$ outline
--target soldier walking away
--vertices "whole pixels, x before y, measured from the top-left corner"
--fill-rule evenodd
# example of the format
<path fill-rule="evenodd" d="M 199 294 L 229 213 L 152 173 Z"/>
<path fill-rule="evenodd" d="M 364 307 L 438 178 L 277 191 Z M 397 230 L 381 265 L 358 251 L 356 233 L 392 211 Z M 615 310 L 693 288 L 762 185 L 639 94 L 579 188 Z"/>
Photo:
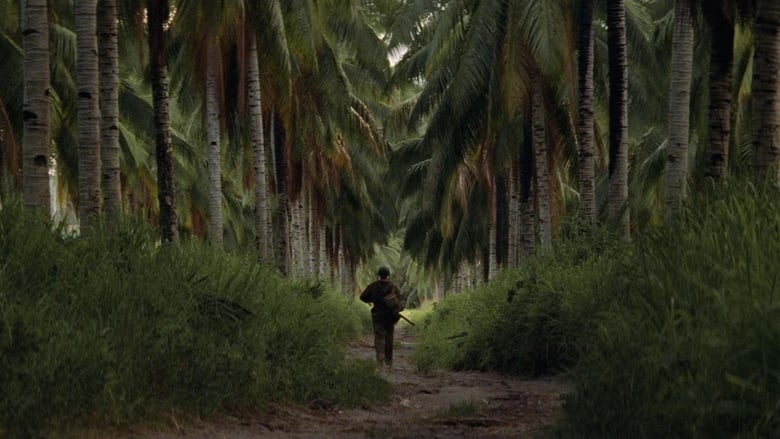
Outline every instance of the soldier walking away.
<path fill-rule="evenodd" d="M 398 288 L 389 281 L 390 272 L 388 268 L 383 266 L 377 272 L 378 279 L 367 286 L 360 296 L 361 301 L 373 304 L 371 312 L 374 334 L 374 340 L 377 362 L 392 366 L 394 326 L 401 317 L 400 313 L 403 309 L 400 292 Z"/>

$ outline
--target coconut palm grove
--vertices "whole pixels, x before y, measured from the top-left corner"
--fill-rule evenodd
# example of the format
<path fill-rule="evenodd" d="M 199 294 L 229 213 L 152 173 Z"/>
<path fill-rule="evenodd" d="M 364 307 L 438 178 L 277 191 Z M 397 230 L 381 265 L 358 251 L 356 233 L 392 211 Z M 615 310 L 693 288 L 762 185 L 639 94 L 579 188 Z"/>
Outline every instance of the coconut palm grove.
<path fill-rule="evenodd" d="M 270 404 L 304 405 L 316 400 L 343 407 L 370 407 L 391 400 L 393 389 L 381 367 L 346 355 L 346 345 L 372 332 L 368 307 L 356 299 L 381 266 L 388 266 L 414 321 L 414 364 L 420 371 L 490 371 L 510 377 L 556 377 L 570 383 L 560 418 L 541 438 L 780 438 L 780 1 L 767 0 L 0 0 L 0 438 L 79 437 L 86 427 L 102 431 L 264 409 Z"/>

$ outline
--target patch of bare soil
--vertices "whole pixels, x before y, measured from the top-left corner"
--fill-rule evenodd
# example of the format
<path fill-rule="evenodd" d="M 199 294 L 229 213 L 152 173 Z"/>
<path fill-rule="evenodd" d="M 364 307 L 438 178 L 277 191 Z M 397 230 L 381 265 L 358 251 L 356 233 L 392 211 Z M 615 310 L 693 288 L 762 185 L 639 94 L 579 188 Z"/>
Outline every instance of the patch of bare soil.
<path fill-rule="evenodd" d="M 276 407 L 267 413 L 177 425 L 175 431 L 138 433 L 129 437 L 141 439 L 173 439 L 338 438 L 535 438 L 558 420 L 562 412 L 562 395 L 570 389 L 569 385 L 562 378 L 522 379 L 503 376 L 491 373 L 439 371 L 431 373 L 422 373 L 416 370 L 410 359 L 414 343 L 404 325 L 397 328 L 394 364 L 392 368 L 383 368 L 382 372 L 393 385 L 394 394 L 390 402 L 366 408 L 344 409 L 315 401 L 307 407 Z M 357 358 L 374 359 L 372 340 L 366 339 L 350 347 L 349 354 Z"/>

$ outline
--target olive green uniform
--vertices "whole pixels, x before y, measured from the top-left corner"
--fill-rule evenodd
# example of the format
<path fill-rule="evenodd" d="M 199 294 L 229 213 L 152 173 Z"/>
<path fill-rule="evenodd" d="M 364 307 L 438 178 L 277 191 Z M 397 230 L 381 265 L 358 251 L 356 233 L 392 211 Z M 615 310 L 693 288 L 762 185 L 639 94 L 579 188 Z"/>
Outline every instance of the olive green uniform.
<path fill-rule="evenodd" d="M 386 279 L 380 279 L 367 286 L 360 296 L 360 300 L 364 302 L 373 304 L 371 312 L 374 334 L 374 339 L 377 361 L 388 365 L 392 365 L 393 350 L 394 325 L 400 318 L 399 312 L 388 307 L 383 298 L 385 295 L 392 294 L 397 295 L 398 301 L 401 299 L 400 292 L 396 286 Z"/>

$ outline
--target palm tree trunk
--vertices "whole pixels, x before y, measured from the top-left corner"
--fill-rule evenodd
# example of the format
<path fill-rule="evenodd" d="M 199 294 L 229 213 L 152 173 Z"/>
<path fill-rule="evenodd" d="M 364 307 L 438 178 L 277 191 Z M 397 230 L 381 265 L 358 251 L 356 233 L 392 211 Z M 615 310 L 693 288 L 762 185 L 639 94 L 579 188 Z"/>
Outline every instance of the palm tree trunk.
<path fill-rule="evenodd" d="M 345 290 L 348 297 L 354 297 L 356 293 L 356 283 L 355 279 L 356 275 L 356 266 L 355 262 L 352 257 L 349 253 L 345 251 L 347 272 L 346 273 L 346 283 Z"/>
<path fill-rule="evenodd" d="M 674 18 L 672 34 L 671 77 L 669 105 L 669 137 L 667 151 L 667 164 L 665 188 L 665 203 L 667 212 L 674 210 L 686 195 L 688 163 L 690 100 L 693 65 L 694 26 L 690 0 L 676 0 L 674 7 Z"/>
<path fill-rule="evenodd" d="M 119 86 L 119 71 L 118 30 L 117 5 L 116 0 L 98 0 L 98 30 L 100 85 L 101 141 L 101 156 L 103 207 L 105 215 L 109 220 L 116 221 L 122 210 L 121 182 L 120 177 L 119 114 L 118 102 Z"/>
<path fill-rule="evenodd" d="M 291 249 L 290 253 L 292 261 L 293 273 L 293 277 L 299 277 L 303 275 L 305 271 L 304 266 L 304 252 L 305 246 L 304 241 L 305 233 L 303 217 L 304 208 L 303 203 L 303 193 L 300 193 L 297 199 L 293 200 L 290 207 L 290 235 Z"/>
<path fill-rule="evenodd" d="M 338 277 L 337 266 L 338 268 L 338 248 L 337 250 L 338 235 L 337 226 L 332 226 L 327 228 L 326 227 L 325 238 L 325 242 L 327 257 L 329 264 L 328 269 L 328 278 L 331 285 L 337 285 Z"/>
<path fill-rule="evenodd" d="M 275 151 L 274 156 L 274 163 L 276 186 L 277 208 L 274 217 L 274 231 L 278 237 L 276 241 L 276 254 L 275 258 L 279 271 L 284 275 L 288 275 L 290 271 L 289 227 L 288 225 L 290 212 L 287 179 L 287 169 L 284 140 L 277 138 L 277 130 L 280 134 L 284 133 L 277 123 L 272 111 L 270 134 L 271 147 Z"/>
<path fill-rule="evenodd" d="M 534 173 L 533 136 L 525 136 L 519 161 L 520 201 L 520 236 L 519 261 L 532 257 L 535 251 L 536 233 L 536 217 L 534 181 Z M 525 128 L 526 133 L 531 132 L 533 124 L 530 117 L 526 117 Z"/>
<path fill-rule="evenodd" d="M 248 90 L 251 135 L 253 147 L 254 186 L 255 208 L 255 224 L 256 246 L 260 260 L 268 263 L 273 257 L 273 251 L 271 245 L 273 241 L 268 238 L 272 236 L 272 228 L 268 178 L 267 155 L 264 132 L 262 109 L 262 101 L 256 35 L 252 33 L 249 39 Z"/>
<path fill-rule="evenodd" d="M 220 64 L 221 55 L 217 43 L 213 42 L 207 46 L 206 113 L 208 144 L 207 156 L 209 185 L 209 239 L 212 245 L 221 248 L 223 244 L 222 182 L 221 167 L 221 145 L 220 122 L 219 87 L 221 82 L 219 78 L 221 69 Z"/>
<path fill-rule="evenodd" d="M 347 255 L 344 247 L 344 243 L 341 238 L 343 233 L 343 230 L 341 226 L 337 226 L 339 227 L 339 238 L 337 256 L 338 254 L 338 270 L 339 288 L 344 294 L 349 296 L 350 291 L 348 290 Z"/>
<path fill-rule="evenodd" d="M 492 195 L 489 204 L 489 237 L 488 256 L 486 260 L 488 265 L 487 276 L 487 281 L 492 281 L 496 276 L 498 272 L 497 242 L 498 240 L 497 213 L 496 191 L 495 184 L 493 182 L 491 190 Z"/>
<path fill-rule="evenodd" d="M 310 189 L 307 193 L 307 212 L 306 216 L 307 220 L 308 258 L 308 268 L 307 273 L 314 278 L 319 278 L 320 273 L 319 269 L 320 265 L 319 256 L 320 258 L 320 251 L 319 246 L 320 242 L 319 235 L 319 229 L 315 213 L 314 198 Z"/>
<path fill-rule="evenodd" d="M 462 260 L 459 264 L 453 276 L 452 287 L 452 292 L 456 294 L 460 292 L 464 289 L 465 279 L 465 269 L 466 261 Z"/>
<path fill-rule="evenodd" d="M 732 71 L 734 35 L 734 24 L 730 17 L 725 16 L 724 11 L 719 7 L 720 1 L 705 1 L 705 11 L 709 17 L 712 30 L 711 53 L 709 81 L 709 92 L 710 96 L 708 125 L 709 131 L 709 137 L 705 154 L 705 176 L 717 181 L 724 180 L 728 175 L 730 134 L 731 130 L 732 86 L 733 75 Z"/>
<path fill-rule="evenodd" d="M 442 276 L 435 281 L 433 295 L 433 299 L 435 303 L 445 298 L 446 294 L 446 279 Z"/>
<path fill-rule="evenodd" d="M 756 180 L 760 182 L 769 177 L 774 184 L 780 183 L 780 96 L 778 92 L 778 87 L 780 63 L 780 4 L 776 1 L 765 1 L 759 5 L 760 10 L 756 17 L 755 32 L 755 48 L 753 72 L 753 133 L 754 165 Z"/>
<path fill-rule="evenodd" d="M 593 0 L 581 0 L 579 12 L 578 31 L 578 87 L 579 99 L 578 103 L 579 117 L 577 132 L 579 140 L 579 173 L 580 195 L 585 221 L 596 222 L 598 213 L 596 204 L 595 183 L 595 148 L 593 96 L 594 90 L 594 49 L 593 26 Z"/>
<path fill-rule="evenodd" d="M 629 239 L 630 225 L 628 202 L 628 135 L 627 102 L 628 87 L 627 68 L 626 19 L 625 0 L 608 0 L 607 9 L 608 42 L 609 50 L 609 77 L 610 153 L 608 202 L 610 218 L 615 222 L 617 235 L 625 239 Z"/>
<path fill-rule="evenodd" d="M 22 163 L 23 185 L 23 201 L 26 206 L 38 209 L 45 213 L 48 218 L 51 214 L 51 199 L 49 181 L 50 106 L 51 87 L 50 81 L 49 25 L 46 0 L 25 0 L 23 4 L 21 29 L 23 37 L 24 66 L 23 105 L 23 146 Z"/>
<path fill-rule="evenodd" d="M 20 172 L 21 166 L 19 162 L 18 146 L 15 140 L 14 130 L 2 98 L 0 98 L 0 202 L 17 188 L 21 188 L 21 176 Z"/>
<path fill-rule="evenodd" d="M 507 267 L 514 270 L 518 265 L 518 255 L 519 233 L 520 230 L 519 223 L 521 217 L 520 210 L 520 185 L 518 165 L 516 159 L 510 167 L 509 174 L 509 218 L 508 225 L 507 254 Z"/>
<path fill-rule="evenodd" d="M 77 47 L 78 124 L 78 137 L 79 143 L 78 154 L 79 216 L 80 228 L 83 232 L 89 229 L 99 220 L 101 195 L 100 188 L 100 128 L 99 99 L 99 80 L 97 32 L 97 0 L 82 0 L 75 3 Z"/>
<path fill-rule="evenodd" d="M 325 226 L 318 226 L 318 230 L 319 250 L 318 248 L 319 256 L 319 267 L 318 271 L 320 279 L 327 279 L 329 274 L 329 262 L 328 257 L 327 236 L 327 232 Z"/>
<path fill-rule="evenodd" d="M 545 251 L 549 249 L 552 243 L 551 232 L 550 189 L 547 150 L 545 106 L 543 94 L 544 90 L 541 78 L 541 72 L 537 72 L 532 79 L 532 110 L 533 128 L 532 132 L 534 147 L 536 178 L 536 192 L 538 211 L 537 224 L 541 251 Z"/>
<path fill-rule="evenodd" d="M 173 242 L 178 239 L 177 218 L 175 200 L 174 174 L 169 107 L 169 85 L 164 27 L 168 20 L 168 5 L 167 0 L 149 0 L 148 15 L 148 29 L 149 37 L 151 82 L 153 95 L 154 121 L 156 140 L 156 153 L 158 192 L 161 238 L 163 242 Z"/>

